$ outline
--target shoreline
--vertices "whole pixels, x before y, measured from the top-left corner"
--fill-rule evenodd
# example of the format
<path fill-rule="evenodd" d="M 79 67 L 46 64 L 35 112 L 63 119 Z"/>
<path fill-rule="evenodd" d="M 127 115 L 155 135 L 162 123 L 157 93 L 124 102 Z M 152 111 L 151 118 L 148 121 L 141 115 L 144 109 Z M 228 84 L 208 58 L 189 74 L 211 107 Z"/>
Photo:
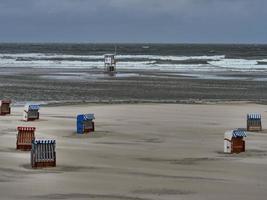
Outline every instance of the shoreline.
<path fill-rule="evenodd" d="M 12 74 L 1 74 L 1 70 L 4 72 L 0 67 L 0 99 L 8 98 L 19 104 L 30 101 L 52 104 L 61 104 L 92 103 L 106 103 L 110 104 L 127 103 L 178 103 L 189 104 L 187 103 L 202 104 L 227 102 L 237 102 L 242 101 L 263 104 L 267 104 L 267 82 L 253 81 L 253 79 L 260 76 L 256 74 L 249 75 L 248 80 L 229 80 L 199 79 L 190 77 L 175 73 L 140 71 L 134 71 L 139 76 L 132 76 L 126 77 L 122 76 L 114 77 L 104 76 L 102 71 L 83 70 L 77 69 L 76 74 L 74 79 L 51 79 L 41 78 L 44 76 L 68 76 L 74 72 L 73 69 L 55 70 L 39 69 L 29 70 L 21 69 L 11 70 Z M 92 78 L 95 74 L 101 74 L 102 78 Z M 79 73 L 82 73 L 86 78 L 80 78 Z"/>
<path fill-rule="evenodd" d="M 225 101 L 219 100 L 205 101 L 195 100 L 191 100 L 171 101 L 173 100 L 167 101 L 158 101 L 150 100 L 152 101 L 146 100 L 132 100 L 134 101 L 128 100 L 124 100 L 126 101 L 95 101 L 75 102 L 48 102 L 40 101 L 42 102 L 28 101 L 31 102 L 38 103 L 43 107 L 54 107 L 71 106 L 88 105 L 92 106 L 97 105 L 169 105 L 167 104 L 174 105 L 267 105 L 267 102 L 263 102 L 245 101 Z M 22 107 L 27 103 L 25 102 L 21 102 L 19 103 L 12 103 L 11 106 L 14 107 Z"/>

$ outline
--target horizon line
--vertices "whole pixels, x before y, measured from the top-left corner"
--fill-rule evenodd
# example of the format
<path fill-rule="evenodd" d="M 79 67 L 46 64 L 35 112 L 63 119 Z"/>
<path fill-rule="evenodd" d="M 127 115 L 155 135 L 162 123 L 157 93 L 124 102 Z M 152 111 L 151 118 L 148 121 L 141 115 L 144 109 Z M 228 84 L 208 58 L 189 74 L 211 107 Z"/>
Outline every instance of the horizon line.
<path fill-rule="evenodd" d="M 4 42 L 0 41 L 0 44 L 83 44 L 94 44 L 99 45 L 103 44 L 110 45 L 122 45 L 127 44 L 131 45 L 138 44 L 142 45 L 146 44 L 155 45 L 267 45 L 267 41 L 266 43 L 262 42 L 263 43 L 255 42 L 256 43 L 252 42 L 59 42 L 55 41 L 51 42 L 21 42 L 23 41 L 17 42 Z"/>

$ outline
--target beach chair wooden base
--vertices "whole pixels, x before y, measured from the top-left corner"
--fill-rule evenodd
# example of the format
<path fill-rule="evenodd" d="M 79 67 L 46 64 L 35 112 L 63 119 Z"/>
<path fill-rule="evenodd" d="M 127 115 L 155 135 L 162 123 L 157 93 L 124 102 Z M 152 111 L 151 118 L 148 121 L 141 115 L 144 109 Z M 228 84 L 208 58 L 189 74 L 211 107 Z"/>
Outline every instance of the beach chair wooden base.
<path fill-rule="evenodd" d="M 262 131 L 262 127 L 260 126 L 248 126 L 247 129 L 247 131 L 256 132 Z"/>
<path fill-rule="evenodd" d="M 32 121 L 39 120 L 39 115 L 40 117 L 39 111 L 36 116 L 30 116 L 28 115 L 24 116 L 23 121 L 27 121 L 25 122 L 29 121 Z"/>
<path fill-rule="evenodd" d="M 9 111 L 5 112 L 1 111 L 3 112 L 0 112 L 1 117 L 2 116 L 8 115 L 12 112 Z"/>
<path fill-rule="evenodd" d="M 28 118 L 23 121 L 29 122 L 27 121 L 34 121 L 39 120 L 39 116 L 38 118 Z"/>
<path fill-rule="evenodd" d="M 95 131 L 95 129 L 93 128 L 89 129 L 85 129 L 84 131 L 84 134 L 88 134 Z"/>
<path fill-rule="evenodd" d="M 244 152 L 245 152 L 245 141 L 241 138 L 236 138 L 232 140 L 232 153 L 234 153 L 238 154 Z"/>
<path fill-rule="evenodd" d="M 29 145 L 26 144 L 22 145 L 18 144 L 17 145 L 16 149 L 22 151 L 31 151 L 32 145 L 31 144 Z"/>
<path fill-rule="evenodd" d="M 32 165 L 32 168 L 43 168 L 56 167 L 56 161 L 52 161 L 50 162 L 37 162 Z"/>

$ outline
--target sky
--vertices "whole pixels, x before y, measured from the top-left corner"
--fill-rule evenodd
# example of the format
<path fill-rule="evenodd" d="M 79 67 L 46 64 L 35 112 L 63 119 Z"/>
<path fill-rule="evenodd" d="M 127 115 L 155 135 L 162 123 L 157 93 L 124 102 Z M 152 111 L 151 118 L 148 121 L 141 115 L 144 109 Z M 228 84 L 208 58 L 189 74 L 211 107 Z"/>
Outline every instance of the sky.
<path fill-rule="evenodd" d="M 84 42 L 105 43 L 109 42 L 128 43 L 227 43 L 267 43 L 267 29 L 266 25 L 267 13 L 267 0 L 0 0 L 0 42 Z"/>

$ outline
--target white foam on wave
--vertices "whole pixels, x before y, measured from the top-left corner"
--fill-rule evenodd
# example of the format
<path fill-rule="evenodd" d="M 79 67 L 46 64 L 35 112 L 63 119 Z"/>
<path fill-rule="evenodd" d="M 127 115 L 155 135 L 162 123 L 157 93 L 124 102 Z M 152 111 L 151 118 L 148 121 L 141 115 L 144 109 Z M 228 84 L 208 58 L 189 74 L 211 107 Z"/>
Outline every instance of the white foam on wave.
<path fill-rule="evenodd" d="M 250 70 L 265 70 L 267 69 L 267 65 L 258 65 L 258 62 L 264 60 L 254 60 L 236 59 L 221 59 L 223 60 L 213 61 L 209 61 L 208 63 L 214 66 L 216 66 L 222 68 L 230 69 L 235 70 L 241 70 L 245 71 Z"/>
<path fill-rule="evenodd" d="M 0 59 L 0 66 L 3 67 L 21 67 L 42 68 L 100 68 L 104 67 L 104 63 L 101 61 L 65 61 L 41 60 L 23 61 L 19 61 L 7 59 Z M 142 69 L 143 68 L 150 65 L 154 62 L 148 61 L 139 61 L 137 62 L 119 62 L 117 66 L 120 67 L 133 68 L 137 68 L 139 65 Z"/>
<path fill-rule="evenodd" d="M 58 61 L 46 60 L 42 60 L 34 61 L 36 60 L 30 61 L 19 61 L 7 59 L 0 59 L 0 66 L 3 67 L 22 67 L 41 68 L 84 68 L 88 67 L 88 68 L 92 67 L 96 67 L 104 64 L 102 63 L 104 62 L 92 62 L 74 61 Z"/>
<path fill-rule="evenodd" d="M 43 59 L 53 59 L 57 58 L 64 59 L 72 59 L 70 58 L 77 59 L 87 59 L 91 60 L 98 59 L 102 59 L 105 57 L 102 55 L 80 55 L 60 54 L 54 54 L 34 53 L 27 53 L 23 54 L 0 54 L 0 59 L 3 58 L 16 59 L 20 58 L 24 58 Z M 151 55 L 116 55 L 117 60 L 118 59 L 134 59 L 155 60 L 159 60 L 174 61 L 195 60 L 215 60 L 224 59 L 225 57 L 224 55 L 206 56 L 171 56 Z"/>
<path fill-rule="evenodd" d="M 44 68 L 60 68 L 79 69 L 83 69 L 104 68 L 104 63 L 101 61 L 61 61 L 43 60 L 23 61 L 19 61 L 7 59 L 0 59 L 0 66 L 3 67 L 17 67 Z M 211 70 L 211 67 L 207 65 L 197 64 L 189 64 L 191 65 L 183 64 L 157 64 L 156 65 L 154 61 L 122 61 L 117 63 L 117 67 L 118 69 L 133 70 L 158 70 L 177 71 L 192 70 L 207 71 Z"/>
<path fill-rule="evenodd" d="M 195 60 L 215 60 L 224 59 L 225 57 L 224 55 L 208 56 L 169 56 L 151 55 L 117 55 L 117 58 L 120 59 L 139 59 L 156 60 L 174 61 L 178 61 Z"/>
<path fill-rule="evenodd" d="M 226 71 L 230 70 L 243 71 L 258 71 L 267 70 L 267 64 L 263 64 L 259 65 L 258 62 L 267 62 L 267 59 L 257 60 L 233 59 L 227 59 L 224 55 L 210 56 L 169 56 L 147 55 L 117 55 L 118 60 L 117 67 L 120 69 L 125 69 L 129 70 L 133 69 L 148 70 L 187 71 Z M 84 68 L 88 69 L 93 68 L 104 68 L 103 55 L 78 55 L 56 54 L 32 53 L 27 53 L 25 54 L 0 54 L 0 67 L 20 67 L 43 68 Z M 188 64 L 162 63 L 158 64 L 156 60 L 171 61 L 198 60 L 208 60 L 208 64 Z M 60 60 L 51 60 L 54 58 L 60 58 Z M 66 59 L 75 58 L 75 60 L 68 60 Z M 81 60 L 86 58 L 87 60 Z M 127 59 L 132 59 L 128 61 Z M 79 58 L 82 58 L 80 61 Z"/>
<path fill-rule="evenodd" d="M 55 54 L 33 53 L 27 53 L 23 54 L 0 54 L 0 67 L 21 67 L 44 68 L 103 68 L 104 64 L 103 61 L 98 61 L 103 59 L 103 55 L 77 55 Z M 118 62 L 117 67 L 121 69 L 159 70 L 178 70 L 176 71 L 185 70 L 207 70 L 201 67 L 204 65 L 196 64 L 189 64 L 191 65 L 183 64 L 157 64 L 156 62 L 157 60 L 170 61 L 198 60 L 216 60 L 225 58 L 225 55 L 209 56 L 171 56 L 149 55 L 117 55 Z M 60 61 L 51 60 L 59 57 Z M 69 59 L 74 58 L 77 60 L 63 60 L 65 59 Z M 78 60 L 79 58 L 88 60 Z M 131 61 L 127 61 L 127 59 L 131 59 Z"/>
<path fill-rule="evenodd" d="M 68 59 L 72 58 L 77 59 L 93 59 L 91 60 L 98 59 L 102 59 L 105 57 L 102 55 L 79 55 L 61 54 L 52 54 L 46 53 L 48 54 L 42 53 L 26 53 L 24 54 L 0 54 L 0 59 L 3 58 L 15 59 L 22 58 L 32 58 L 37 60 L 40 59 L 53 59 L 57 58 L 62 59 Z"/>

